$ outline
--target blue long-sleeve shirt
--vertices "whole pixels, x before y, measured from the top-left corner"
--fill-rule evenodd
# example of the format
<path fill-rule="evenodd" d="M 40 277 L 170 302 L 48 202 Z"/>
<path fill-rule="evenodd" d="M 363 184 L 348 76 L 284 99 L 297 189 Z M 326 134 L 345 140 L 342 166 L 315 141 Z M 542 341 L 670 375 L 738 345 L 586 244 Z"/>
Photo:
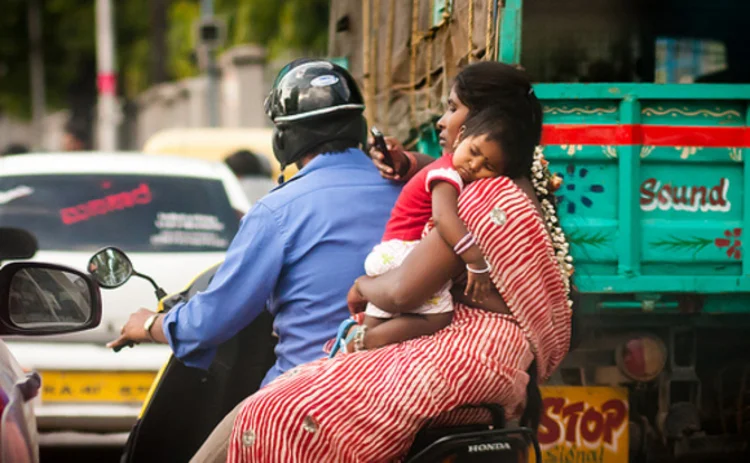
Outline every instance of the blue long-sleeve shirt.
<path fill-rule="evenodd" d="M 363 274 L 363 263 L 368 252 L 379 242 L 400 188 L 397 184 L 382 179 L 368 157 L 359 150 L 350 150 L 344 153 L 320 155 L 311 160 L 297 175 L 256 203 L 243 219 L 239 230 L 227 252 L 226 257 L 206 291 L 198 294 L 186 303 L 174 307 L 164 318 L 163 330 L 176 356 L 189 366 L 207 369 L 215 355 L 217 346 L 232 337 L 249 324 L 267 307 L 274 316 L 274 329 L 279 338 L 276 350 L 277 361 L 264 379 L 265 384 L 287 370 L 323 356 L 322 345 L 335 336 L 338 324 L 347 317 L 346 295 L 355 278 Z"/>

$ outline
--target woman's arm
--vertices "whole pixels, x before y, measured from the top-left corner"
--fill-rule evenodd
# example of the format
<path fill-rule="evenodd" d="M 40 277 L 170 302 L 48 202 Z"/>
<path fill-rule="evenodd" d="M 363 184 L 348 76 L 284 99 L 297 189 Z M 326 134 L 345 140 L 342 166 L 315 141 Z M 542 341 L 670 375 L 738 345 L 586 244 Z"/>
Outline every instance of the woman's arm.
<path fill-rule="evenodd" d="M 463 263 L 439 235 L 436 230 L 432 230 L 405 259 L 401 266 L 378 277 L 360 277 L 350 291 L 349 302 L 355 301 L 359 303 L 365 301 L 371 302 L 383 310 L 393 313 L 406 312 L 418 307 L 435 294 L 447 281 L 460 275 L 463 269 Z M 493 286 L 486 299 L 479 303 L 459 294 L 454 294 L 454 300 L 470 306 L 494 312 L 509 314 L 509 309 L 495 288 Z M 463 289 L 463 282 L 458 283 Z"/>
<path fill-rule="evenodd" d="M 453 186 L 446 182 L 436 182 L 432 189 L 432 218 L 435 228 L 443 239 L 452 250 L 460 240 L 466 236 L 469 232 L 458 214 L 458 192 Z M 465 263 L 477 269 L 485 268 L 486 264 L 484 257 L 476 244 L 473 244 L 462 253 L 460 257 Z"/>
<path fill-rule="evenodd" d="M 503 314 L 511 315 L 510 310 L 501 295 L 500 295 L 493 286 L 484 300 L 478 301 L 465 294 L 461 286 L 456 284 L 452 290 L 452 295 L 454 303 L 460 303 L 476 309 L 480 309 Z"/>
<path fill-rule="evenodd" d="M 435 294 L 451 278 L 462 271 L 463 264 L 434 229 L 415 247 L 400 266 L 378 277 L 360 277 L 354 284 L 364 298 L 386 312 L 398 313 L 407 312 L 418 307 Z"/>
<path fill-rule="evenodd" d="M 426 154 L 421 153 L 417 152 L 410 152 L 415 158 L 417 162 L 416 168 L 412 169 L 415 173 L 419 171 L 428 165 L 436 160 L 435 158 Z"/>
<path fill-rule="evenodd" d="M 432 217 L 434 225 L 445 242 L 465 262 L 468 273 L 468 279 L 464 293 L 479 303 L 491 292 L 492 284 L 489 274 L 490 269 L 478 245 L 474 243 L 474 239 L 471 235 L 458 214 L 458 192 L 454 186 L 445 181 L 433 182 L 432 193 Z"/>

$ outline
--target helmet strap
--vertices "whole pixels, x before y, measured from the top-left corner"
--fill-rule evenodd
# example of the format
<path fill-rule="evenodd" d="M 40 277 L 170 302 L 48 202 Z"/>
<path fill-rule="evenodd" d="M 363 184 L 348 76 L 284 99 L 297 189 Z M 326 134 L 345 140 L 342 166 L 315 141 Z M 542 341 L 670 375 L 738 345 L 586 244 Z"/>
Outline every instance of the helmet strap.
<path fill-rule="evenodd" d="M 281 166 L 287 166 L 297 162 L 321 144 L 335 140 L 351 140 L 354 146 L 361 144 L 366 140 L 366 122 L 361 115 L 341 112 L 334 117 L 328 117 L 324 119 L 301 121 L 292 124 L 284 123 L 276 125 L 274 129 L 273 144 L 274 154 Z"/>

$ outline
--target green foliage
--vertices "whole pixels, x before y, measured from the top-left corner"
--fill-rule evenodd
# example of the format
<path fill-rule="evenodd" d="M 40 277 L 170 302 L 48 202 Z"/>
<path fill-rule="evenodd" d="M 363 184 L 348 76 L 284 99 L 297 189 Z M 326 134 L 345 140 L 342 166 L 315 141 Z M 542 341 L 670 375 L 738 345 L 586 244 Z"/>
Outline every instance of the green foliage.
<path fill-rule="evenodd" d="M 267 44 L 271 42 L 278 30 L 279 19 L 283 2 L 262 0 L 216 0 L 216 9 L 219 14 L 224 15 L 227 20 L 229 29 L 228 38 L 230 44 L 252 43 Z"/>
<path fill-rule="evenodd" d="M 29 48 L 27 40 L 19 39 L 19 34 L 26 29 L 20 25 L 27 20 L 25 12 L 21 7 L 26 3 L 20 0 L 7 0 L 3 14 L 0 14 L 0 106 L 16 113 L 28 113 L 28 107 L 21 107 L 19 98 L 13 98 L 14 92 L 29 93 L 29 71 L 27 62 L 24 57 L 28 55 Z"/>
<path fill-rule="evenodd" d="M 267 47 L 272 58 L 292 49 L 299 53 L 318 55 L 324 54 L 326 49 L 329 4 L 328 0 L 215 0 L 215 12 L 226 19 L 228 27 L 226 48 L 245 43 L 257 43 Z M 94 80 L 96 57 L 95 30 L 95 0 L 42 0 L 43 47 L 48 107 L 67 107 L 69 95 L 79 92 L 95 93 Z M 27 16 L 27 0 L 4 0 L 0 18 L 0 109 L 21 117 L 28 117 L 30 110 L 28 21 Z M 114 0 L 117 60 L 120 79 L 120 94 L 132 98 L 150 85 L 150 63 L 152 58 L 150 0 Z M 200 0 L 172 0 L 167 2 L 166 67 L 170 79 L 182 79 L 199 73 L 194 56 L 194 26 L 200 15 Z"/>
<path fill-rule="evenodd" d="M 223 49 L 242 44 L 251 43 L 267 46 L 271 59 L 290 49 L 306 54 L 320 55 L 324 53 L 327 47 L 329 0 L 215 0 L 214 5 L 216 15 L 225 19 L 227 26 L 227 40 Z M 195 23 L 200 19 L 200 0 L 172 0 L 168 13 L 169 28 L 168 35 L 168 70 L 173 78 L 180 79 L 196 75 L 199 71 L 194 57 L 195 37 Z"/>
<path fill-rule="evenodd" d="M 278 33 L 273 39 L 270 44 L 272 54 L 288 48 L 296 49 L 309 53 L 323 53 L 326 47 L 328 34 L 327 30 L 328 14 L 328 2 L 319 0 L 284 1 L 278 24 Z"/>
<path fill-rule="evenodd" d="M 200 16 L 199 2 L 195 0 L 174 0 L 169 8 L 168 15 L 169 28 L 167 37 L 168 63 L 168 70 L 173 78 L 180 79 L 196 75 L 198 71 L 193 56 L 195 44 L 194 31 L 194 25 Z"/>
<path fill-rule="evenodd" d="M 127 96 L 133 96 L 149 85 L 149 61 L 150 47 L 149 0 L 129 0 L 114 2 L 115 14 L 114 23 L 117 33 L 116 39 L 117 63 L 119 73 L 121 92 Z"/>
<path fill-rule="evenodd" d="M 93 36 L 93 2 L 85 0 L 48 0 L 43 2 L 42 19 L 42 42 L 46 77 L 47 103 L 53 107 L 63 104 L 69 86 L 72 85 L 79 70 L 85 67 L 87 60 L 91 60 L 95 52 Z M 27 0 L 4 0 L 0 19 L 0 100 L 0 108 L 11 113 L 24 117 L 30 114 L 29 52 Z"/>

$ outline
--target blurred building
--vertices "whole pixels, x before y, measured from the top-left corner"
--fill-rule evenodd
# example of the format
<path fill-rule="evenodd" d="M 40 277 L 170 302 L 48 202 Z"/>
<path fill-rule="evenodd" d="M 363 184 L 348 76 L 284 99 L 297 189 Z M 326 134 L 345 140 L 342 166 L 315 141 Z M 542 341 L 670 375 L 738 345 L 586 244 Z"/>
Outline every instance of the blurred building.
<path fill-rule="evenodd" d="M 146 90 L 133 101 L 120 101 L 119 150 L 140 150 L 148 138 L 163 129 L 203 127 L 208 127 L 207 100 L 207 78 L 202 75 L 180 81 L 158 84 Z M 263 101 L 270 88 L 274 63 L 268 63 L 264 47 L 252 45 L 244 45 L 230 48 L 219 58 L 219 71 L 220 101 L 218 102 L 220 127 L 239 128 L 264 127 L 268 125 L 263 109 Z M 44 139 L 40 141 L 33 140 L 31 123 L 6 117 L 0 114 L 0 149 L 13 143 L 35 146 L 44 151 L 62 150 L 65 127 L 71 116 L 67 110 L 47 114 L 44 123 Z M 97 133 L 94 119 L 91 133 Z M 94 150 L 97 146 L 96 140 L 92 140 Z"/>

